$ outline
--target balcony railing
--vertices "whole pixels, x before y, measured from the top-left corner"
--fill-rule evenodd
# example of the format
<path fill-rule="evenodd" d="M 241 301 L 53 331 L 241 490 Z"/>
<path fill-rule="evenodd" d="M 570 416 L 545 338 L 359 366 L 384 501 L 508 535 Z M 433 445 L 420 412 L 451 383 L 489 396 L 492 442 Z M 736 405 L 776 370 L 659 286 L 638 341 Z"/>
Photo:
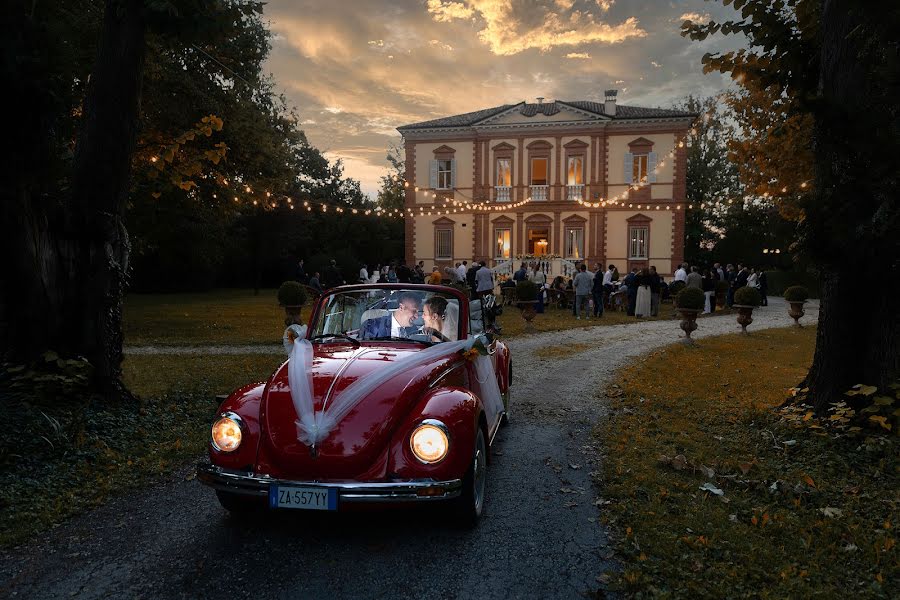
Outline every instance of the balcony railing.
<path fill-rule="evenodd" d="M 499 203 L 504 202 L 509 202 L 511 195 L 511 188 L 508 186 L 495 186 L 495 201 Z"/>
<path fill-rule="evenodd" d="M 574 185 L 567 185 L 567 199 L 570 201 L 575 201 L 584 200 L 584 184 L 576 184 Z"/>
<path fill-rule="evenodd" d="M 549 186 L 545 185 L 531 185 L 531 201 L 546 201 L 548 198 L 548 190 Z"/>

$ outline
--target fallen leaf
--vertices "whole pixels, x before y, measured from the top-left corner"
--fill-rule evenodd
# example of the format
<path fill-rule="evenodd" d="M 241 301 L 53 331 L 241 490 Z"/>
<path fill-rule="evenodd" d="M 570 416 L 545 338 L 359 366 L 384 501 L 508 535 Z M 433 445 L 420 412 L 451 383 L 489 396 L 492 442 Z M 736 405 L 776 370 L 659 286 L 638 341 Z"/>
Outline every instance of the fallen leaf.
<path fill-rule="evenodd" d="M 742 474 L 746 475 L 751 469 L 754 463 L 750 462 L 748 463 L 741 463 L 738 465 L 742 473 Z"/>
<path fill-rule="evenodd" d="M 701 490 L 710 492 L 718 496 L 724 495 L 724 491 L 711 483 L 707 482 L 698 488 Z"/>
<path fill-rule="evenodd" d="M 808 475 L 804 475 L 804 481 L 811 487 L 815 488 L 816 486 L 813 479 Z"/>
<path fill-rule="evenodd" d="M 698 467 L 701 472 L 702 473 L 708 478 L 712 479 L 715 475 L 715 471 L 712 468 L 702 465 Z"/>
<path fill-rule="evenodd" d="M 683 470 L 688 466 L 688 462 L 685 456 L 681 454 L 674 456 L 671 462 L 672 466 L 677 470 Z"/>

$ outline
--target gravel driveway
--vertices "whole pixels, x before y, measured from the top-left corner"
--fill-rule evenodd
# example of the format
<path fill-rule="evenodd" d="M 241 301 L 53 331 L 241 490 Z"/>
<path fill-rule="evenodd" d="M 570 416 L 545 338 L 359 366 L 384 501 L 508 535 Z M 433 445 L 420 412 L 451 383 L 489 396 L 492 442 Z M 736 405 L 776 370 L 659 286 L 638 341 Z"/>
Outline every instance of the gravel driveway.
<path fill-rule="evenodd" d="M 607 408 L 594 396 L 608 384 L 613 372 L 636 355 L 677 340 L 677 321 L 656 321 L 539 334 L 510 341 L 513 356 L 512 423 L 497 436 L 488 473 L 486 513 L 477 530 L 463 531 L 444 525 L 440 512 L 426 510 L 319 515 L 281 514 L 241 522 L 231 518 L 217 504 L 213 492 L 193 480 L 190 467 L 164 481 L 71 520 L 29 544 L 0 554 L 0 597 L 51 598 L 426 598 L 593 598 L 599 587 L 596 579 L 614 560 L 600 524 L 590 473 L 599 469 L 590 430 Z M 750 330 L 790 325 L 784 301 L 772 298 L 769 306 L 757 309 Z M 700 319 L 695 338 L 737 331 L 734 315 Z M 538 348 L 582 342 L 588 349 L 565 358 L 541 359 L 534 354 Z M 816 304 L 807 307 L 806 323 L 816 322 Z"/>

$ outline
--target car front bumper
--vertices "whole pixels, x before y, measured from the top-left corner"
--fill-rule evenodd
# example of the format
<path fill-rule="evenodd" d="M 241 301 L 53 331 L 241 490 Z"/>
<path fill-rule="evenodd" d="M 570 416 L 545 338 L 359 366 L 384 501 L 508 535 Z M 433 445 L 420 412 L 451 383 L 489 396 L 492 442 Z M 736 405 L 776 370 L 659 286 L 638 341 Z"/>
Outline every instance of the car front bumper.
<path fill-rule="evenodd" d="M 269 476 L 221 468 L 208 462 L 199 462 L 197 470 L 197 480 L 215 489 L 232 493 L 263 498 L 268 497 L 271 486 L 297 486 L 327 489 L 335 489 L 340 503 L 422 502 L 453 499 L 461 494 L 462 480 L 437 481 L 430 479 L 383 482 L 322 482 L 276 479 Z"/>

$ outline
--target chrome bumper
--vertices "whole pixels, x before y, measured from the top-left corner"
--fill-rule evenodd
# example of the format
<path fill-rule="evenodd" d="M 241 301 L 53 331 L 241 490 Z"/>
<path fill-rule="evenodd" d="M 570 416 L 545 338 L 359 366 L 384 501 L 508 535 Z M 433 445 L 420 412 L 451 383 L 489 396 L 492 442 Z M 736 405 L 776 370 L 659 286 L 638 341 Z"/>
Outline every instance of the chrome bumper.
<path fill-rule="evenodd" d="M 327 489 L 337 489 L 338 502 L 357 503 L 400 502 L 413 501 L 417 502 L 445 500 L 457 497 L 461 494 L 462 481 L 458 479 L 446 481 L 435 481 L 430 479 L 389 482 L 346 482 L 326 483 L 314 481 L 301 481 L 277 479 L 268 476 L 225 469 L 206 462 L 199 462 L 197 470 L 197 480 L 215 489 L 249 496 L 268 497 L 271 486 L 297 486 Z"/>

